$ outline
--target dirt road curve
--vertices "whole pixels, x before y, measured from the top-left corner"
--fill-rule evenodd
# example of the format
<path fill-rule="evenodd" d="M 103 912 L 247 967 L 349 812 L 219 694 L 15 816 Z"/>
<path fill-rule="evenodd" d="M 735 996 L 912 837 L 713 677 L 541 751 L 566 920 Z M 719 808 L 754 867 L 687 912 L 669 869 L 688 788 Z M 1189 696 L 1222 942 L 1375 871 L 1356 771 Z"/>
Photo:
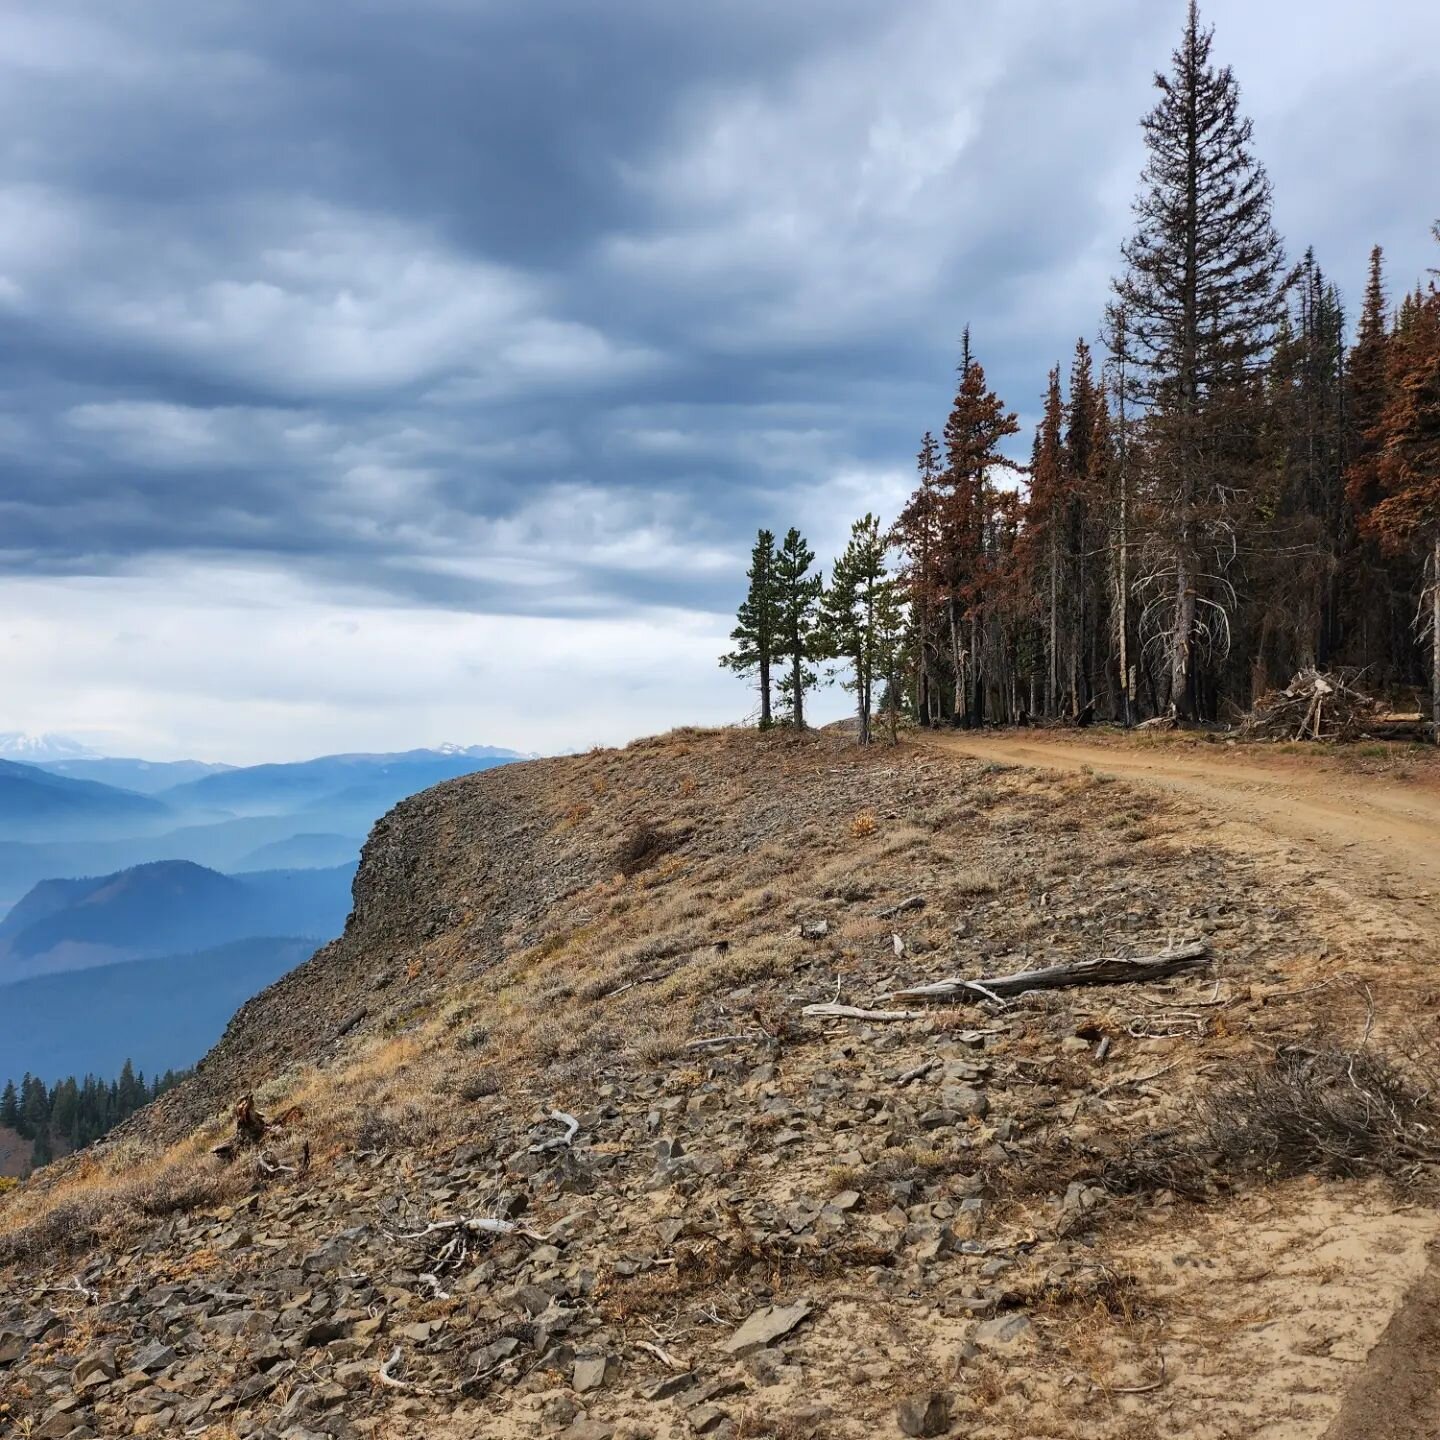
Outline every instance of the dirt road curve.
<path fill-rule="evenodd" d="M 1418 774 L 1403 782 L 1354 773 L 1339 763 L 1238 748 L 1095 742 L 1008 734 L 946 734 L 927 737 L 936 747 L 999 763 L 1062 771 L 1089 770 L 1186 798 L 1210 817 L 1278 842 L 1312 861 L 1336 860 L 1324 868 L 1347 892 L 1388 909 L 1398 920 L 1434 936 L 1435 959 L 1440 960 L 1440 781 L 1432 764 L 1416 766 Z M 1416 1282 L 1349 1390 L 1324 1440 L 1440 1440 L 1440 1256 L 1433 1253 L 1428 1270 Z"/>
<path fill-rule="evenodd" d="M 1409 919 L 1440 917 L 1440 776 L 1427 765 L 1424 778 L 1403 783 L 1345 771 L 1335 763 L 1224 746 L 1179 748 L 1153 743 L 1108 744 L 1058 738 L 981 733 L 937 735 L 932 743 L 982 759 L 1052 770 L 1090 770 L 1186 797 L 1225 821 L 1255 826 L 1269 835 L 1344 856 L 1346 883 L 1369 898 L 1390 901 Z"/>

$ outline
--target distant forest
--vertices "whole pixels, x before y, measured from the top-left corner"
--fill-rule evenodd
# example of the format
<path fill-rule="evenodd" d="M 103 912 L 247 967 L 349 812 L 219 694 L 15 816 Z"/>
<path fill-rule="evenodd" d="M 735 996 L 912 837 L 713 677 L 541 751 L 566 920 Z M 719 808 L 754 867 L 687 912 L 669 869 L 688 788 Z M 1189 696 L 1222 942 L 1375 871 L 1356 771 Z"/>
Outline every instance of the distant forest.
<path fill-rule="evenodd" d="M 180 1083 L 191 1072 L 170 1070 L 149 1082 L 126 1061 L 118 1080 L 106 1082 L 89 1075 L 79 1082 L 73 1075 L 49 1088 L 40 1080 L 27 1074 L 18 1086 L 9 1080 L 0 1093 L 0 1126 L 8 1127 L 32 1143 L 31 1168 L 39 1168 L 57 1157 L 82 1148 L 100 1138 L 151 1101 Z"/>
<path fill-rule="evenodd" d="M 1391 301 L 1380 248 L 1374 250 L 1353 339 L 1343 299 L 1311 250 L 1292 266 L 1272 225 L 1272 187 L 1256 154 L 1233 72 L 1212 63 L 1212 36 L 1192 4 L 1184 35 L 1142 125 L 1148 156 L 1097 352 L 1082 338 L 1068 366 L 1052 368 L 1027 468 L 1004 453 L 1019 423 L 989 384 L 966 331 L 953 406 L 941 432 L 920 441 L 917 488 L 893 525 L 860 519 L 827 584 L 801 534 L 759 532 L 727 666 L 758 681 L 761 723 L 804 723 L 806 694 L 831 666 L 855 693 L 863 741 L 875 713 L 967 726 L 1053 720 L 1231 720 L 1305 668 L 1363 670 L 1365 686 L 1382 695 L 1428 685 L 1440 741 L 1440 296 L 1432 277 Z"/>

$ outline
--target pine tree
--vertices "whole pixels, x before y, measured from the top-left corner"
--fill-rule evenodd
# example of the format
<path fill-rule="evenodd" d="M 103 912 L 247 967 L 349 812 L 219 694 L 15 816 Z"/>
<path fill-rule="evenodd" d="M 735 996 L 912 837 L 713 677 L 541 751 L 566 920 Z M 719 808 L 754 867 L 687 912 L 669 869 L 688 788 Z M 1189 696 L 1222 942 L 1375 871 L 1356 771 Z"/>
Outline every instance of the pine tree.
<path fill-rule="evenodd" d="M 776 654 L 788 660 L 787 668 L 778 685 L 790 724 L 797 729 L 805 729 L 804 696 L 819 680 L 812 663 L 821 655 L 816 628 L 823 581 L 820 575 L 810 570 L 816 557 L 796 528 L 791 527 L 776 555 L 774 571 L 779 620 Z"/>
<path fill-rule="evenodd" d="M 885 570 L 889 544 L 874 516 L 870 514 L 853 523 L 850 540 L 833 568 L 831 581 L 823 595 L 820 622 L 827 654 L 847 661 L 852 675 L 844 684 L 856 697 L 859 744 L 868 745 L 871 740 L 871 718 L 874 712 L 874 687 L 877 676 L 884 678 L 893 664 L 893 651 L 900 622 L 895 596 L 898 584 Z"/>
<path fill-rule="evenodd" d="M 1379 498 L 1374 461 L 1380 445 L 1375 437 L 1389 397 L 1389 369 L 1388 364 L 1389 320 L 1383 268 L 1383 249 L 1378 245 L 1372 248 L 1366 291 L 1355 344 L 1350 353 L 1347 374 L 1347 401 L 1352 435 L 1346 480 L 1349 499 L 1359 513 L 1367 515 Z"/>
<path fill-rule="evenodd" d="M 14 1082 L 8 1079 L 0 1096 L 0 1125 L 14 1130 L 18 1127 L 20 1116 L 18 1095 Z"/>
<path fill-rule="evenodd" d="M 995 498 L 991 475 L 997 469 L 1017 470 L 1021 468 L 999 450 L 1000 443 L 1020 430 L 1016 417 L 989 387 L 982 366 L 972 357 L 968 326 L 964 333 L 959 387 L 944 432 L 946 466 L 939 481 L 937 582 L 943 593 L 949 627 L 954 689 L 953 723 L 979 724 L 983 718 L 986 677 L 981 642 L 990 591 L 997 577 L 993 547 Z"/>
<path fill-rule="evenodd" d="M 1096 381 L 1091 353 L 1087 342 L 1081 337 L 1076 344 L 1071 372 L 1064 451 L 1067 481 L 1066 526 L 1068 586 L 1068 638 L 1069 704 L 1072 718 L 1087 712 L 1094 699 L 1094 679 L 1100 668 L 1097 656 L 1103 588 L 1097 583 L 1102 572 L 1095 559 L 1103 552 L 1104 537 L 1097 525 L 1105 478 L 1105 455 L 1096 448 L 1109 433 L 1102 423 L 1105 399 Z"/>
<path fill-rule="evenodd" d="M 1027 546 L 1031 559 L 1029 571 L 1043 590 L 1045 675 L 1045 714 L 1052 716 L 1059 714 L 1061 686 L 1061 608 L 1065 566 L 1066 492 L 1067 462 L 1064 447 L 1064 406 L 1058 365 L 1050 371 L 1043 413 L 1033 447 L 1026 512 Z"/>
<path fill-rule="evenodd" d="M 1249 644 L 1253 691 L 1260 693 L 1288 679 L 1296 670 L 1330 664 L 1339 642 L 1342 625 L 1336 577 L 1353 530 L 1345 497 L 1344 312 L 1337 289 L 1326 280 L 1312 251 L 1307 251 L 1292 287 L 1290 309 L 1282 316 L 1266 378 L 1266 403 L 1262 441 L 1267 483 L 1258 486 L 1242 551 L 1255 603 Z"/>
<path fill-rule="evenodd" d="M 1166 652 L 1170 699 L 1180 713 L 1192 717 L 1199 707 L 1198 665 L 1205 651 L 1227 652 L 1235 597 L 1226 572 L 1234 549 L 1238 497 L 1247 490 L 1247 456 L 1235 453 L 1233 440 L 1248 433 L 1241 411 L 1251 398 L 1251 376 L 1270 346 L 1283 283 L 1283 253 L 1271 221 L 1271 188 L 1266 174 L 1251 152 L 1252 126 L 1239 112 L 1239 91 L 1232 71 L 1211 65 L 1213 31 L 1202 29 L 1194 0 L 1171 73 L 1155 77 L 1162 97 L 1142 123 L 1149 156 L 1136 209 L 1137 232 L 1122 250 L 1128 269 L 1115 288 L 1125 312 L 1133 361 L 1127 375 L 1131 398 L 1149 412 L 1156 467 L 1150 482 L 1154 541 L 1147 565 L 1149 627 Z"/>
<path fill-rule="evenodd" d="M 1110 561 L 1108 583 L 1112 621 L 1112 642 L 1120 700 L 1119 715 L 1127 729 L 1135 720 L 1139 668 L 1134 659 L 1131 595 L 1134 578 L 1132 563 L 1135 493 L 1134 475 L 1136 450 L 1129 400 L 1134 359 L 1128 315 L 1122 302 L 1116 301 L 1106 307 L 1104 337 L 1108 352 L 1107 375 L 1115 406 L 1112 428 L 1107 414 L 1106 456 L 1098 462 L 1107 467 L 1107 543 Z"/>
<path fill-rule="evenodd" d="M 721 657 L 720 664 L 740 674 L 757 674 L 760 697 L 759 727 L 765 729 L 772 724 L 771 693 L 771 670 L 780 637 L 781 611 L 776 572 L 775 538 L 772 532 L 761 528 L 757 535 L 747 575 L 750 583 L 746 598 L 737 611 L 737 624 L 730 637 L 737 648 Z"/>
<path fill-rule="evenodd" d="M 1440 745 L 1440 291 L 1432 285 L 1430 292 L 1416 301 L 1403 316 L 1389 347 L 1387 372 L 1390 390 L 1387 402 L 1371 438 L 1379 446 L 1375 467 L 1377 483 L 1383 496 L 1367 516 L 1367 525 L 1391 550 L 1408 550 L 1426 559 L 1428 572 L 1427 604 L 1421 608 L 1421 622 L 1431 639 L 1432 720 L 1436 743 Z"/>
<path fill-rule="evenodd" d="M 16 1128 L 23 1138 L 33 1139 L 41 1135 L 47 1129 L 49 1118 L 49 1102 L 47 1092 L 43 1082 L 27 1073 L 23 1078 L 20 1090 L 20 1121 Z"/>
<path fill-rule="evenodd" d="M 933 644 L 932 615 L 940 588 L 935 570 L 939 551 L 938 523 L 941 464 L 939 448 L 932 434 L 927 430 L 917 456 L 918 486 L 901 512 L 892 531 L 892 538 L 903 554 L 901 571 L 915 628 L 915 717 L 921 725 L 934 725 L 939 719 L 939 688 L 935 680 L 936 656 Z"/>

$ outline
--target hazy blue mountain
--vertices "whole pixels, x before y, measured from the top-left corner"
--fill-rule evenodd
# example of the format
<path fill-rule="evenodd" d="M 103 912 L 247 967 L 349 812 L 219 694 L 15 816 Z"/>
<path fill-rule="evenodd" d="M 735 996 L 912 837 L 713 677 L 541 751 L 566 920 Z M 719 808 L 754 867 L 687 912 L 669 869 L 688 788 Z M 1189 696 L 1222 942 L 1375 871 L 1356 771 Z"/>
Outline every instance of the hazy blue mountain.
<path fill-rule="evenodd" d="M 237 768 L 175 786 L 163 792 L 164 799 L 175 809 L 225 811 L 239 816 L 324 811 L 327 807 L 378 814 L 406 796 L 445 780 L 523 758 L 515 753 L 477 746 L 422 750 L 392 754 L 347 754 L 319 757 L 308 761 Z"/>
<path fill-rule="evenodd" d="M 234 768 L 226 765 L 190 760 L 159 762 L 113 757 L 91 756 L 76 758 L 51 759 L 29 762 L 47 771 L 72 778 L 95 781 L 143 794 L 154 795 L 169 788 Z"/>
<path fill-rule="evenodd" d="M 225 769 L 162 791 L 163 801 L 176 803 L 169 824 L 38 826 L 18 837 L 0 825 L 0 915 L 43 879 L 105 875 L 157 860 L 186 860 L 227 873 L 265 868 L 326 868 L 358 856 L 361 840 L 377 819 L 402 798 L 453 776 L 527 757 L 489 747 L 444 747 L 392 755 L 330 756 L 296 764 Z M 55 782 L 84 783 L 38 768 L 34 773 Z M 336 837 L 322 845 L 300 836 Z M 339 837 L 355 837 L 349 848 L 341 851 Z"/>
<path fill-rule="evenodd" d="M 127 1057 L 148 1075 L 193 1064 L 218 1039 L 235 1010 L 249 998 L 309 957 L 317 945 L 306 938 L 254 938 L 207 950 L 38 977 L 0 986 L 0 1077 L 18 1077 L 28 1071 L 51 1081 L 69 1074 L 116 1075 Z"/>
<path fill-rule="evenodd" d="M 261 816 L 173 828 L 153 835 L 107 840 L 70 840 L 45 843 L 0 841 L 0 914 L 41 880 L 53 877 L 92 877 L 159 860 L 185 859 L 225 872 L 258 867 L 241 863 L 259 847 L 290 838 L 298 828 L 320 828 L 311 824 L 300 826 L 291 816 Z M 368 821 L 359 828 L 369 830 Z M 358 842 L 353 853 L 358 856 Z"/>
<path fill-rule="evenodd" d="M 254 870 L 326 868 L 349 863 L 358 856 L 363 843 L 362 836 L 330 833 L 300 833 L 259 846 L 226 868 L 237 873 Z"/>
<path fill-rule="evenodd" d="M 68 837 L 145 833 L 175 822 L 170 806 L 157 799 L 92 781 L 68 778 L 30 765 L 0 759 L 0 840 L 51 840 Z"/>
<path fill-rule="evenodd" d="M 93 879 L 48 880 L 37 886 L 0 922 L 0 982 L 204 948 L 258 935 L 304 935 L 321 942 L 340 933 L 349 910 L 354 864 L 327 869 L 266 871 L 231 877 L 187 861 L 161 861 Z"/>

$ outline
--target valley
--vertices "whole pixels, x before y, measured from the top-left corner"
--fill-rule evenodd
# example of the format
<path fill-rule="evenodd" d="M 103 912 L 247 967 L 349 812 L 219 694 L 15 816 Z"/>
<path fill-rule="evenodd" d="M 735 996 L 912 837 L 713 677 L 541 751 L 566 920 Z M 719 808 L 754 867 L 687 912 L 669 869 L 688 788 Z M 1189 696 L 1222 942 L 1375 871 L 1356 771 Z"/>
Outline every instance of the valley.
<path fill-rule="evenodd" d="M 440 781 L 520 757 L 489 747 L 453 747 L 379 755 L 337 755 L 289 764 L 236 767 L 185 761 L 160 763 L 83 754 L 59 737 L 26 738 L 6 736 L 6 751 L 25 759 L 0 759 L 0 1084 L 34 1074 L 49 1083 L 67 1075 L 113 1079 L 127 1059 L 149 1074 L 187 1067 L 212 1044 L 237 1006 L 341 931 L 351 906 L 351 886 L 362 839 L 376 819 L 397 800 Z M 0 1158 L 0 1175 L 22 1173 L 29 1155 L 13 1143 Z"/>

